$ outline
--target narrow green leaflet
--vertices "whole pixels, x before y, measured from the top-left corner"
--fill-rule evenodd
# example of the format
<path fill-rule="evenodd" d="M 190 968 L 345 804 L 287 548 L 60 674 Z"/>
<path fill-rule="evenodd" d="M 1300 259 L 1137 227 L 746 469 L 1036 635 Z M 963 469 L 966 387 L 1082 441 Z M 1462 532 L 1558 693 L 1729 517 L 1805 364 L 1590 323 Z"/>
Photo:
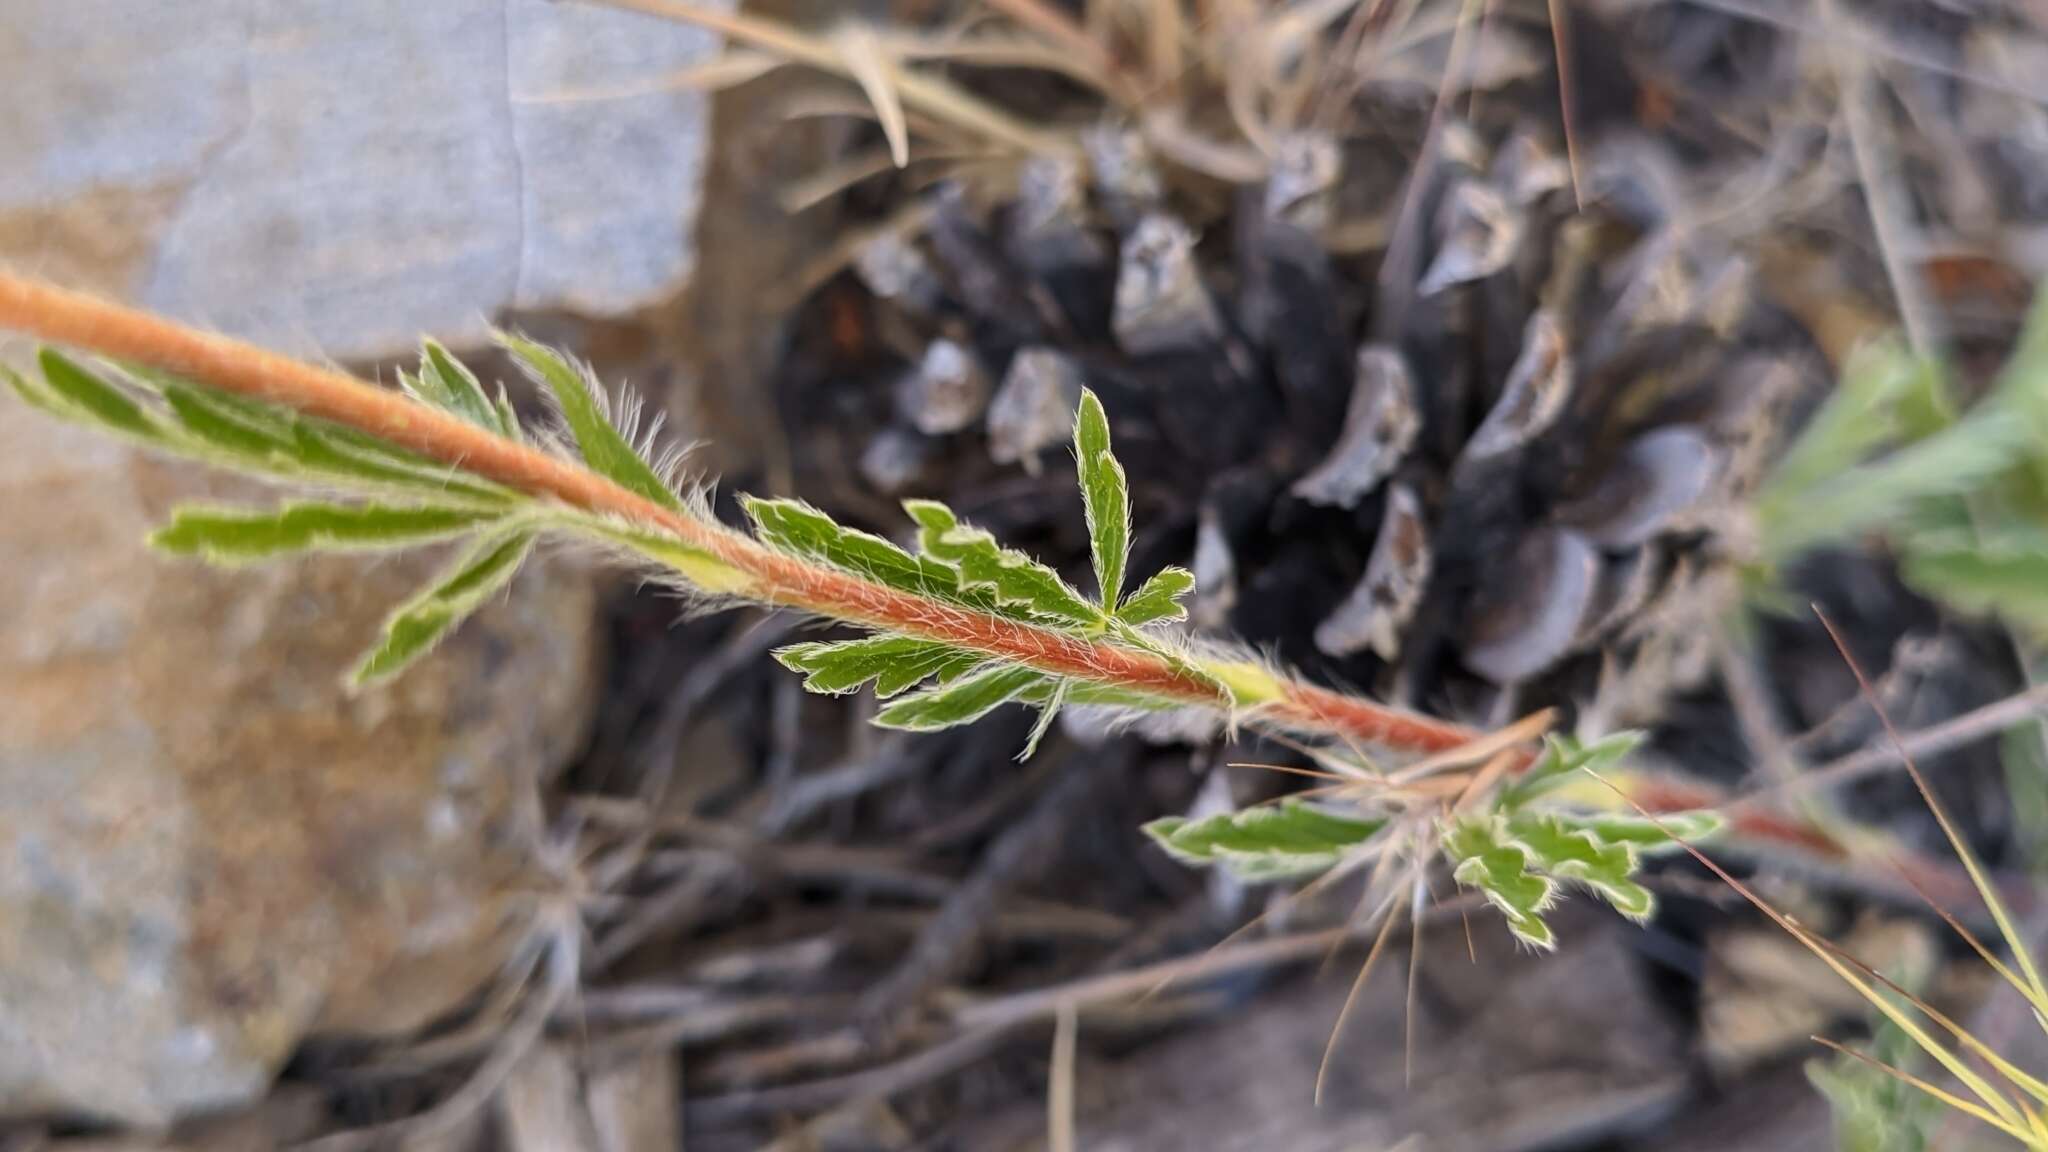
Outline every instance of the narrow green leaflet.
<path fill-rule="evenodd" d="M 475 375 L 436 341 L 424 340 L 418 374 L 411 381 L 419 398 L 434 406 L 450 412 L 473 424 L 500 435 L 509 434 L 499 410 Z"/>
<path fill-rule="evenodd" d="M 1478 889 L 1503 915 L 1513 936 L 1540 950 L 1549 951 L 1556 947 L 1555 934 L 1542 916 L 1557 900 L 1556 882 L 1530 871 L 1530 860 L 1524 848 L 1507 839 L 1498 819 L 1482 818 L 1459 820 L 1444 832 L 1443 850 L 1453 863 L 1453 879 L 1462 886 Z"/>
<path fill-rule="evenodd" d="M 447 634 L 507 585 L 531 549 L 534 537 L 524 531 L 489 535 L 462 557 L 431 586 L 395 611 L 386 621 L 381 642 L 362 659 L 351 675 L 352 685 L 360 687 L 389 679 L 431 650 Z"/>
<path fill-rule="evenodd" d="M 1632 879 L 1637 867 L 1636 855 L 1626 843 L 1606 843 L 1591 832 L 1558 819 L 1542 816 L 1520 816 L 1509 819 L 1508 833 L 1533 856 L 1537 869 L 1551 877 L 1577 884 L 1599 896 L 1625 916 L 1638 921 L 1647 920 L 1655 911 L 1655 898 L 1648 888 Z"/>
<path fill-rule="evenodd" d="M 492 400 L 499 424 L 507 438 L 517 443 L 525 443 L 525 435 L 512 401 L 501 383 Z"/>
<path fill-rule="evenodd" d="M 1001 604 L 1018 607 L 1033 617 L 1100 628 L 1107 622 L 1103 611 L 1085 599 L 1050 568 L 1017 551 L 1000 547 L 988 532 L 961 524 L 946 505 L 926 500 L 908 500 L 903 506 L 920 527 L 920 544 L 925 554 L 957 569 L 962 590 L 986 587 Z"/>
<path fill-rule="evenodd" d="M 210 448 L 235 455 L 266 466 L 303 465 L 302 452 L 292 434 L 296 421 L 286 417 L 275 418 L 258 406 L 236 402 L 231 398 L 168 381 L 162 385 L 162 397 L 180 427 Z"/>
<path fill-rule="evenodd" d="M 412 507 L 375 504 L 294 503 L 275 510 L 219 509 L 189 506 L 174 510 L 171 523 L 151 535 L 150 543 L 159 549 L 227 564 L 255 561 L 312 550 L 359 550 L 401 548 L 454 537 L 496 518 L 498 514 L 479 510 L 424 506 Z"/>
<path fill-rule="evenodd" d="M 1572 783 L 1575 775 L 1581 771 L 1605 772 L 1640 745 L 1644 737 L 1638 731 L 1619 731 L 1585 745 L 1570 735 L 1556 734 L 1545 737 L 1545 751 L 1534 766 L 1503 790 L 1499 806 L 1506 811 L 1541 795 Z"/>
<path fill-rule="evenodd" d="M 1131 509 L 1124 470 L 1112 454 L 1108 420 L 1099 400 L 1091 390 L 1083 389 L 1075 423 L 1075 453 L 1101 606 L 1105 612 L 1115 613 L 1122 588 L 1129 553 Z"/>
<path fill-rule="evenodd" d="M 1052 686 L 1049 696 L 1039 707 L 1039 714 L 1017 758 L 1019 762 L 1028 761 L 1034 754 L 1062 708 L 1072 685 L 1071 681 L 1062 680 Z"/>
<path fill-rule="evenodd" d="M 819 642 L 791 645 L 776 649 L 772 654 L 783 665 L 806 676 L 804 687 L 809 691 L 834 695 L 853 692 L 873 680 L 877 697 L 893 697 L 929 678 L 949 680 L 982 661 L 977 654 L 910 637 L 882 635 L 841 642 Z"/>
<path fill-rule="evenodd" d="M 945 563 L 926 556 L 916 556 L 880 536 L 842 526 L 819 509 L 798 500 L 742 497 L 740 502 L 756 526 L 757 536 L 766 543 L 809 559 L 821 561 L 893 588 L 959 601 L 959 573 Z"/>
<path fill-rule="evenodd" d="M 973 722 L 1005 703 L 1019 698 L 1026 690 L 1044 681 L 1044 675 L 1029 668 L 1003 664 L 991 664 L 939 686 L 893 700 L 878 712 L 873 722 L 880 727 L 914 731 L 933 731 Z"/>
<path fill-rule="evenodd" d="M 1554 813 L 1555 817 L 1608 843 L 1630 845 L 1641 855 L 1651 855 L 1680 850 L 1684 844 L 1696 844 L 1711 837 L 1725 825 L 1724 817 L 1710 810 L 1695 810 L 1658 815 L 1654 820 L 1640 816 L 1614 814 Z"/>
<path fill-rule="evenodd" d="M 1318 873 L 1336 865 L 1348 853 L 1367 843 L 1385 827 L 1386 820 L 1361 820 L 1339 816 L 1292 797 L 1275 806 L 1256 807 L 1191 821 L 1177 817 L 1158 818 L 1144 826 L 1144 831 L 1169 854 L 1184 863 L 1199 866 L 1221 864 L 1246 881 L 1275 880 Z"/>
<path fill-rule="evenodd" d="M 116 431 L 152 442 L 161 441 L 162 427 L 132 398 L 121 389 L 54 349 L 45 347 L 40 351 L 38 363 L 49 394 L 76 413 L 76 418 L 91 420 Z"/>
<path fill-rule="evenodd" d="M 62 419 L 101 425 L 164 450 L 211 463 L 292 478 L 313 476 L 342 483 L 401 489 L 427 498 L 459 499 L 502 504 L 508 499 L 502 490 L 429 463 L 358 432 L 301 418 L 280 408 L 239 397 L 192 387 L 160 374 L 129 381 L 160 396 L 163 407 L 144 406 L 123 387 L 49 348 L 39 357 L 44 381 L 39 385 L 9 372 L 9 381 L 28 402 Z"/>
<path fill-rule="evenodd" d="M 437 465 L 351 429 L 300 418 L 288 412 L 239 397 L 165 381 L 160 384 L 161 394 L 177 426 L 200 446 L 187 449 L 188 454 L 222 453 L 241 466 L 292 478 L 312 474 L 335 482 L 405 490 L 427 498 L 460 499 L 499 504 L 509 501 L 504 491 L 460 475 L 456 470 Z"/>
<path fill-rule="evenodd" d="M 598 386 L 584 369 L 550 348 L 511 333 L 499 333 L 500 344 L 519 361 L 524 369 L 550 391 L 587 465 L 634 493 L 674 510 L 683 510 L 682 502 L 613 423 L 607 413 Z"/>
<path fill-rule="evenodd" d="M 1193 573 L 1181 567 L 1167 567 L 1155 574 L 1124 600 L 1116 615 L 1121 622 L 1134 626 L 1158 622 L 1171 622 L 1185 619 L 1187 610 L 1180 600 L 1195 589 L 1196 581 Z"/>
<path fill-rule="evenodd" d="M 1775 465 L 1758 498 L 1760 503 L 1796 516 L 1796 509 L 1790 506 L 1800 495 L 1856 465 L 1900 432 L 1900 407 L 1912 393 L 1932 388 L 1936 369 L 1893 340 L 1863 346 L 1848 360 L 1838 385 L 1800 431 Z"/>
<path fill-rule="evenodd" d="M 481 481 L 468 479 L 455 469 L 418 458 L 401 449 L 347 428 L 314 421 L 299 421 L 291 429 L 298 460 L 307 467 L 340 480 L 395 487 L 449 499 L 462 498 L 501 503 L 510 499 L 505 491 Z"/>
<path fill-rule="evenodd" d="M 78 422 L 79 415 L 58 399 L 41 383 L 19 373 L 4 365 L 0 365 L 0 377 L 4 377 L 11 389 L 28 405 L 54 418 L 68 422 Z"/>

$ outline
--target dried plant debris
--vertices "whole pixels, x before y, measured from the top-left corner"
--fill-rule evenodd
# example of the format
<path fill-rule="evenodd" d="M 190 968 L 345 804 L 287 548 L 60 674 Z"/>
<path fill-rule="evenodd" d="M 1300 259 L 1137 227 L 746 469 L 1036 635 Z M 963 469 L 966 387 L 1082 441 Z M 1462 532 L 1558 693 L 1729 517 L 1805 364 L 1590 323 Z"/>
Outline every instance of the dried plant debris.
<path fill-rule="evenodd" d="M 1196 233 L 1184 223 L 1167 215 L 1153 214 L 1141 219 L 1122 245 L 1115 291 L 1114 332 L 1124 351 L 1138 356 L 1160 352 L 1198 350 L 1215 342 L 1221 334 L 1221 321 L 1195 262 Z"/>
<path fill-rule="evenodd" d="M 961 431 L 978 421 L 989 402 L 991 387 L 987 373 L 971 349 L 954 340 L 942 339 L 931 342 L 917 366 L 903 378 L 897 393 L 897 406 L 909 424 L 920 432 L 935 436 Z"/>
<path fill-rule="evenodd" d="M 1569 651 L 1596 596 L 1601 564 L 1593 545 L 1581 533 L 1552 527 L 1529 535 L 1504 566 L 1497 568 L 1467 628 L 1462 653 L 1466 664 L 1496 684 L 1517 683 L 1549 667 Z"/>
<path fill-rule="evenodd" d="M 1410 487 L 1396 483 L 1388 493 L 1385 516 L 1375 538 L 1374 547 L 1363 577 L 1345 601 L 1315 629 L 1316 646 L 1331 656 L 1348 656 L 1368 648 L 1385 661 L 1398 657 L 1402 633 L 1418 606 L 1431 571 L 1432 554 L 1419 500 Z"/>
<path fill-rule="evenodd" d="M 1500 190 L 1476 179 L 1459 181 L 1446 201 L 1439 226 L 1438 250 L 1416 290 L 1420 296 L 1433 296 L 1455 286 L 1483 280 L 1502 271 L 1518 255 L 1524 224 Z"/>
<path fill-rule="evenodd" d="M 1603 471 L 1588 494 L 1559 509 L 1560 519 L 1597 544 L 1610 548 L 1633 548 L 1685 524 L 1686 518 L 1708 493 L 1721 469 L 1720 458 L 1703 433 L 1686 425 L 1655 429 L 1632 440 L 1616 461 Z"/>
<path fill-rule="evenodd" d="M 1021 464 L 1031 475 L 1038 475 L 1043 451 L 1067 441 L 1082 387 L 1080 371 L 1066 355 L 1052 348 L 1033 346 L 1017 351 L 986 415 L 989 457 L 998 464 Z"/>
<path fill-rule="evenodd" d="M 1519 354 L 1492 409 L 1467 441 L 1460 459 L 1460 467 L 1478 466 L 1523 448 L 1550 428 L 1563 411 L 1572 387 L 1573 371 L 1562 328 L 1554 315 L 1540 310 L 1530 318 Z"/>
<path fill-rule="evenodd" d="M 1397 350 L 1367 344 L 1357 352 L 1356 374 L 1341 434 L 1325 460 L 1293 484 L 1293 494 L 1311 503 L 1351 508 L 1398 467 L 1422 427 L 1411 377 Z"/>

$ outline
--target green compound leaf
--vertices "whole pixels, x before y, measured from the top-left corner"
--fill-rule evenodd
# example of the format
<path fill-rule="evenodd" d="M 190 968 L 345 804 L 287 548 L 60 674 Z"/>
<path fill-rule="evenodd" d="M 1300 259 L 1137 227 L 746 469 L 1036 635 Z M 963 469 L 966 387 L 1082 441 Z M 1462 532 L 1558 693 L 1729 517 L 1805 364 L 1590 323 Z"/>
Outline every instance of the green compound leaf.
<path fill-rule="evenodd" d="M 475 375 L 437 342 L 429 339 L 422 342 L 422 351 L 418 374 L 414 377 L 403 377 L 410 392 L 426 403 L 449 412 L 471 423 L 500 435 L 507 435 L 513 430 L 504 423 L 503 415 Z"/>
<path fill-rule="evenodd" d="M 1572 783 L 1580 771 L 1606 772 L 1643 742 L 1644 735 L 1637 731 L 1620 731 L 1586 744 L 1569 735 L 1553 734 L 1546 737 L 1544 752 L 1535 765 L 1503 790 L 1498 805 L 1501 810 L 1510 811 L 1535 798 Z"/>
<path fill-rule="evenodd" d="M 782 665 L 807 676 L 803 687 L 812 692 L 839 695 L 853 692 L 873 680 L 877 697 L 891 698 L 927 679 L 949 680 L 973 667 L 983 659 L 977 655 L 938 643 L 900 636 L 876 636 L 850 641 L 809 643 L 785 646 L 771 653 Z"/>
<path fill-rule="evenodd" d="M 1167 567 L 1155 574 L 1125 599 L 1115 616 L 1125 624 L 1135 626 L 1164 621 L 1169 622 L 1183 620 L 1188 612 L 1180 600 L 1195 589 L 1196 580 L 1192 572 L 1180 567 Z"/>
<path fill-rule="evenodd" d="M 926 555 L 956 568 L 963 591 L 987 588 L 1001 605 L 1015 607 L 1034 617 L 1098 629 L 1107 624 L 1105 612 L 1085 599 L 1050 568 L 1017 551 L 1000 547 L 988 532 L 961 524 L 946 505 L 926 500 L 908 500 L 903 506 L 920 527 L 920 545 Z"/>
<path fill-rule="evenodd" d="M 545 386 L 552 395 L 587 465 L 633 493 L 673 510 L 683 511 L 683 503 L 608 416 L 599 386 L 586 369 L 548 347 L 511 333 L 498 333 L 499 342 L 537 382 Z"/>
<path fill-rule="evenodd" d="M 1387 821 L 1348 819 L 1291 797 L 1277 806 L 1256 807 L 1192 821 L 1173 816 L 1149 822 L 1143 829 L 1160 847 L 1182 863 L 1199 866 L 1221 864 L 1239 878 L 1251 882 L 1281 879 L 1319 873 L 1339 863 L 1347 853 L 1367 843 L 1385 827 Z"/>
<path fill-rule="evenodd" d="M 533 546 L 532 534 L 521 531 L 489 535 L 447 570 L 433 585 L 396 610 L 386 621 L 381 642 L 362 659 L 351 675 L 351 684 L 357 688 L 387 680 L 426 654 L 460 623 L 502 590 L 509 582 Z"/>
<path fill-rule="evenodd" d="M 1453 878 L 1460 885 L 1477 889 L 1504 915 L 1513 936 L 1542 951 L 1554 950 L 1557 938 L 1542 914 L 1557 901 L 1557 883 L 1530 870 L 1530 856 L 1522 846 L 1507 838 L 1502 822 L 1497 818 L 1461 819 L 1443 833 L 1443 851 L 1453 863 Z"/>
<path fill-rule="evenodd" d="M 1530 855 L 1536 868 L 1549 876 L 1579 885 L 1600 897 L 1626 917 L 1641 922 L 1655 913 L 1655 898 L 1648 888 L 1632 879 L 1637 869 L 1637 856 L 1627 843 L 1607 843 L 1590 831 L 1549 816 L 1520 816 L 1509 819 L 1508 832 Z"/>
<path fill-rule="evenodd" d="M 873 720 L 877 726 L 910 731 L 933 731 L 974 722 L 1005 703 L 1016 700 L 1046 677 L 1030 668 L 1004 664 L 990 664 L 936 687 L 896 699 L 881 709 Z"/>
<path fill-rule="evenodd" d="M 1112 454 L 1108 421 L 1100 401 L 1091 390 L 1082 390 L 1075 426 L 1075 452 L 1101 606 L 1105 612 L 1114 612 L 1121 594 L 1130 544 L 1131 510 L 1125 473 Z"/>
<path fill-rule="evenodd" d="M 40 350 L 38 362 L 46 388 L 38 391 L 44 397 L 53 398 L 58 407 L 53 407 L 49 399 L 39 400 L 18 380 L 15 386 L 29 402 L 44 410 L 64 414 L 75 421 L 96 423 L 112 430 L 150 442 L 162 442 L 165 430 L 137 402 L 122 389 L 55 350 L 47 347 Z"/>
<path fill-rule="evenodd" d="M 800 556 L 825 563 L 899 590 L 984 606 L 989 603 L 986 597 L 962 597 L 958 573 L 951 566 L 927 556 L 916 556 L 880 536 L 842 526 L 821 510 L 798 500 L 741 497 L 741 503 L 756 526 L 756 535 L 765 543 Z"/>
<path fill-rule="evenodd" d="M 324 503 L 292 503 L 274 511 L 185 507 L 174 510 L 171 523 L 150 536 L 152 546 L 173 553 L 198 556 L 218 564 L 244 563 L 315 550 L 368 550 L 401 548 L 451 538 L 499 517 L 495 512 L 427 506 L 408 507 L 379 504 L 343 505 Z"/>

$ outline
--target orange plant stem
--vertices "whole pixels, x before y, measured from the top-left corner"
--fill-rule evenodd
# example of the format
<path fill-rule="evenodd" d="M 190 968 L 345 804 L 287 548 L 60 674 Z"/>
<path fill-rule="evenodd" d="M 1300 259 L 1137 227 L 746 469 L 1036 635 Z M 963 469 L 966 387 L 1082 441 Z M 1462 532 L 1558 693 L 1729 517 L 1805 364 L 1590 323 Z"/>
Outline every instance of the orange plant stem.
<path fill-rule="evenodd" d="M 212 387 L 357 429 L 433 460 L 537 497 L 656 528 L 715 556 L 750 579 L 746 593 L 768 602 L 960 646 L 1057 674 L 1227 711 L 1233 702 L 1214 687 L 1155 654 L 1092 641 L 931 600 L 769 550 L 739 533 L 656 504 L 585 468 L 343 374 L 114 303 L 0 272 L 0 328 L 182 375 Z M 1286 679 L 1277 700 L 1262 706 L 1259 714 L 1281 724 L 1373 745 L 1427 754 L 1461 746 L 1476 734 L 1461 726 Z"/>

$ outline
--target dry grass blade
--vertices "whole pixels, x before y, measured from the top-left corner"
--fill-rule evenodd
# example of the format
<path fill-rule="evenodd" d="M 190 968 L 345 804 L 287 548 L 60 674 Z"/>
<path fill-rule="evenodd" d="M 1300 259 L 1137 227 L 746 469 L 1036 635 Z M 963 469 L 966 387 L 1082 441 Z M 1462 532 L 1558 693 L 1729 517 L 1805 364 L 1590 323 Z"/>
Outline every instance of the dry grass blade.
<path fill-rule="evenodd" d="M 1225 766 L 1229 768 L 1242 769 L 1256 769 L 1329 781 L 1348 782 L 1353 781 L 1353 777 L 1294 766 L 1257 762 L 1229 762 Z"/>
<path fill-rule="evenodd" d="M 1519 759 L 1518 751 L 1511 747 L 1497 753 L 1486 761 L 1473 775 L 1451 805 L 1453 811 L 1465 811 L 1477 802 L 1505 777 Z"/>
<path fill-rule="evenodd" d="M 1012 34 L 978 33 L 972 36 L 911 34 L 891 32 L 878 34 L 888 52 L 899 61 L 940 60 L 951 64 L 981 67 L 1032 69 L 1057 73 L 1099 92 L 1104 87 L 1102 77 L 1083 62 L 1036 39 Z"/>
<path fill-rule="evenodd" d="M 1962 1047 L 1983 1061 L 2014 1085 L 2037 1100 L 2048 1101 L 2048 1085 L 2013 1064 L 1959 1023 L 1872 966 L 1855 957 L 1831 941 L 1815 936 L 1816 941 L 1869 979 L 1908 1003 L 1954 1037 Z"/>
<path fill-rule="evenodd" d="M 1328 1077 L 1344 1025 L 1371 974 L 1398 919 L 1402 905 L 1397 901 L 1390 901 L 1381 914 L 1382 922 L 1373 944 L 1341 1007 L 1318 1069 L 1313 1099 L 1316 1105 L 1321 1105 Z"/>
<path fill-rule="evenodd" d="M 1833 622 L 1816 604 L 1813 608 L 1880 721 L 1890 742 L 1899 750 L 1904 767 L 1984 901 L 2004 940 L 2013 952 L 2025 981 L 2016 985 L 2038 1012 L 2048 1013 L 2048 987 L 2044 987 L 2041 974 L 1995 885 L 1990 881 L 1975 854 L 1933 792 L 1911 756 L 1905 752 L 1903 740 L 1861 666 L 1851 652 Z"/>
<path fill-rule="evenodd" d="M 1179 99 L 1181 78 L 1187 67 L 1183 49 L 1186 32 L 1184 17 L 1179 0 L 1151 0 L 1149 17 L 1146 21 L 1148 67 L 1150 84 L 1155 93 L 1171 101 Z"/>
<path fill-rule="evenodd" d="M 1556 59 L 1561 118 L 1568 165 L 1571 175 L 1575 206 L 1584 211 L 1580 157 L 1574 125 L 1577 119 L 1573 89 L 1573 58 L 1569 43 L 1569 28 L 1567 22 L 1567 8 L 1563 0 L 1549 0 L 1549 20 Z"/>
<path fill-rule="evenodd" d="M 1982 1108 L 1928 1081 L 1821 1036 L 1815 1035 L 1809 1038 L 1824 1047 L 1868 1065 L 1909 1086 L 2026 1144 L 2032 1143 L 2028 1132 L 2004 1121 Z"/>
<path fill-rule="evenodd" d="M 1098 76 L 1103 87 L 1125 103 L 1133 103 L 1131 88 L 1107 49 L 1064 12 L 1040 0 L 985 0 L 988 7 L 1000 12 L 1070 53 Z"/>
<path fill-rule="evenodd" d="M 1404 1029 L 1403 1078 L 1404 1088 L 1412 1086 L 1415 1044 L 1415 1008 L 1418 995 L 1423 946 L 1423 918 L 1428 890 L 1425 882 L 1419 875 L 1413 884 L 1409 917 L 1410 923 L 1410 953 L 1403 1013 Z"/>
<path fill-rule="evenodd" d="M 678 0 L 586 0 L 593 3 L 710 30 L 733 41 L 860 83 L 845 55 L 833 42 L 772 20 L 705 8 Z M 1025 152 L 1063 154 L 1077 149 L 1072 142 L 1024 123 L 939 78 L 908 69 L 898 69 L 894 77 L 893 94 L 906 107 L 914 108 L 999 143 Z"/>
<path fill-rule="evenodd" d="M 1932 1036 L 1920 1023 L 1862 977 L 1800 924 L 1781 912 L 1674 830 L 1664 821 L 1599 772 L 1586 770 L 1640 815 L 1654 823 L 1684 851 L 1819 959 L 1896 1027 L 1981 1100 L 2013 1132 L 2026 1121 L 2017 1107 L 1958 1055 Z"/>
<path fill-rule="evenodd" d="M 909 140 L 904 111 L 897 87 L 897 69 L 873 31 L 864 25 L 852 24 L 841 29 L 833 39 L 849 73 L 871 102 L 888 144 L 894 165 L 900 169 L 909 162 Z"/>
<path fill-rule="evenodd" d="M 1874 78 L 1853 44 L 1831 36 L 1836 43 L 1836 76 L 1851 151 L 1870 214 L 1880 254 L 1911 349 L 1923 357 L 1938 351 L 1938 330 L 1920 273 L 1903 258 L 1907 240 L 1901 233 L 1908 225 L 1907 209 L 1890 177 L 1896 166 L 1879 123 L 1872 110 Z M 1822 9 L 1830 31 L 1840 20 L 1833 0 L 1823 0 Z"/>
<path fill-rule="evenodd" d="M 1556 716 L 1555 709 L 1544 709 L 1496 730 L 1485 733 L 1464 744 L 1418 761 L 1393 777 L 1397 782 L 1409 783 L 1446 770 L 1481 764 L 1504 752 L 1509 752 L 1541 738 L 1553 726 Z"/>

